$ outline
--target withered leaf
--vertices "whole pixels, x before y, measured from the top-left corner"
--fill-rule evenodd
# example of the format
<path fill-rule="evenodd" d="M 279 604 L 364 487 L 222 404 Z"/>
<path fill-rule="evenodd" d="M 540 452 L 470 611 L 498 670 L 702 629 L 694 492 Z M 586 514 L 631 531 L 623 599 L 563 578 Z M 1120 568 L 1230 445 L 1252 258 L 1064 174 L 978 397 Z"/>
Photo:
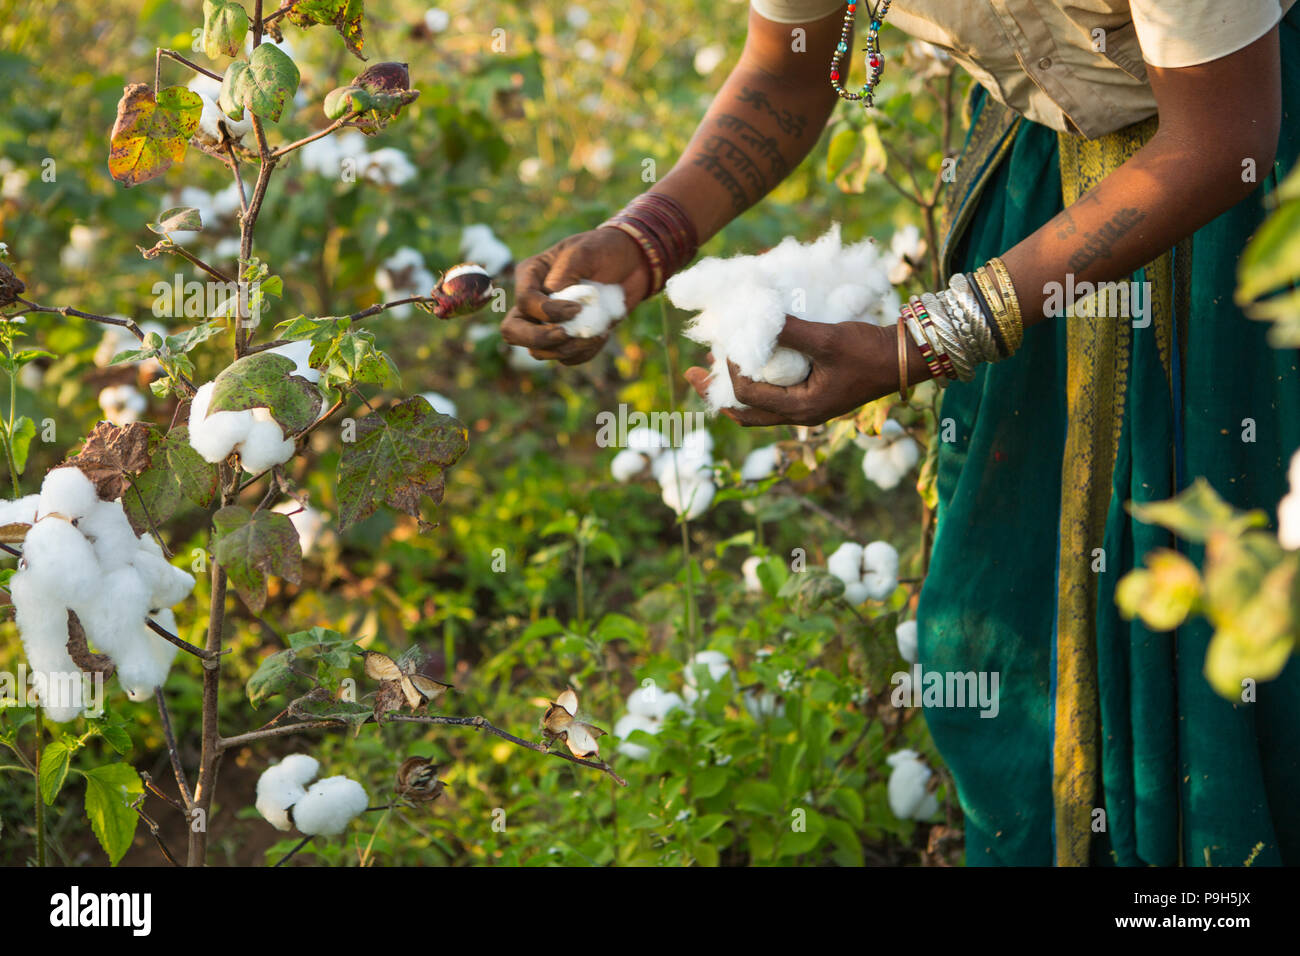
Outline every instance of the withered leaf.
<path fill-rule="evenodd" d="M 110 501 L 120 498 L 130 483 L 127 476 L 134 476 L 148 468 L 151 458 L 149 447 L 151 431 L 151 425 L 139 422 L 118 426 L 106 421 L 100 421 L 87 438 L 81 451 L 61 464 L 79 468 L 95 486 L 100 498 Z"/>
<path fill-rule="evenodd" d="M 106 680 L 115 673 L 115 665 L 108 655 L 90 652 L 86 635 L 77 615 L 70 608 L 67 613 L 68 619 L 68 639 L 66 645 L 69 655 L 78 668 L 87 673 L 101 673 Z"/>

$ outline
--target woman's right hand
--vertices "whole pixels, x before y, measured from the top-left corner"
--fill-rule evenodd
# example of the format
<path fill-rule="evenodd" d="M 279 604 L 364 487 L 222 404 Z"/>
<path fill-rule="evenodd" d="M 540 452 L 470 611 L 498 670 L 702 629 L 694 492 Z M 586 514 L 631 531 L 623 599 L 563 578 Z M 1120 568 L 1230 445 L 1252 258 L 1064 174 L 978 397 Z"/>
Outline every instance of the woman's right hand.
<path fill-rule="evenodd" d="M 579 364 L 592 358 L 604 345 L 609 333 L 593 338 L 573 338 L 557 325 L 575 317 L 582 307 L 576 302 L 549 299 L 549 294 L 585 280 L 623 286 L 628 312 L 646 297 L 650 289 L 650 272 L 644 257 L 634 240 L 618 229 L 599 228 L 564 239 L 547 250 L 524 261 L 517 267 L 515 304 L 501 323 L 501 333 L 506 342 L 528 348 L 534 358 L 559 361 L 567 365 Z"/>

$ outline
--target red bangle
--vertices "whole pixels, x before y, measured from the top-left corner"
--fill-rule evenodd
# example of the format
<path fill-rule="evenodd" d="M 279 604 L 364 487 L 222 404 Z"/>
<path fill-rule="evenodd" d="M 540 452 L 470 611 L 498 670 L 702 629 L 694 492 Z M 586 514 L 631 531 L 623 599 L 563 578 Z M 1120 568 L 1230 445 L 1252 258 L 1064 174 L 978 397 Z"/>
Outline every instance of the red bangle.
<path fill-rule="evenodd" d="M 692 260 L 698 250 L 698 234 L 684 207 L 676 200 L 661 193 L 650 192 L 637 197 L 618 213 L 602 224 L 600 228 L 617 228 L 633 239 L 641 250 L 650 269 L 652 284 L 649 295 L 661 291 L 668 278 Z"/>

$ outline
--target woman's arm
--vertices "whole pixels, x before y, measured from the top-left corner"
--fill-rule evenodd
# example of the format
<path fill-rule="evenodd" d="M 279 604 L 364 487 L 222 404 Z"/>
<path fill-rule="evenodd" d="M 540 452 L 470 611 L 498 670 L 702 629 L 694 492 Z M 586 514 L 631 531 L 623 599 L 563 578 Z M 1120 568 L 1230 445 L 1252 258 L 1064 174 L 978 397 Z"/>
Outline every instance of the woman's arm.
<path fill-rule="evenodd" d="M 1027 326 L 1042 321 L 1052 290 L 1081 284 L 1122 280 L 1252 193 L 1272 166 L 1281 122 L 1281 68 L 1277 29 L 1242 50 L 1207 64 L 1177 69 L 1147 68 L 1159 110 L 1159 128 L 1151 141 L 1103 182 L 1002 256 L 1011 276 Z M 751 381 L 732 369 L 736 398 L 753 408 L 727 413 L 743 425 L 818 424 L 898 389 L 899 373 L 895 330 L 856 323 L 821 325 L 788 317 L 779 344 L 805 352 L 814 362 L 809 380 L 788 389 Z M 908 338 L 909 382 L 931 377 L 920 351 Z M 706 387 L 707 370 L 688 369 L 687 377 L 699 391 Z M 1253 161 L 1256 177 L 1246 177 L 1247 160 Z"/>
<path fill-rule="evenodd" d="M 689 215 L 702 242 L 773 190 L 800 163 L 820 137 L 837 98 L 826 77 L 843 21 L 838 13 L 807 24 L 777 24 L 751 11 L 745 49 L 676 165 L 649 191 L 663 193 L 682 203 Z M 650 276 L 641 251 L 633 240 L 617 229 L 597 229 L 568 238 L 522 263 L 516 271 L 516 303 L 501 325 L 505 341 L 530 348 L 534 357 L 573 364 L 590 359 L 603 345 L 606 337 L 575 340 L 555 325 L 576 315 L 578 304 L 549 299 L 548 294 L 583 280 L 622 284 L 629 310 L 650 292 Z"/>

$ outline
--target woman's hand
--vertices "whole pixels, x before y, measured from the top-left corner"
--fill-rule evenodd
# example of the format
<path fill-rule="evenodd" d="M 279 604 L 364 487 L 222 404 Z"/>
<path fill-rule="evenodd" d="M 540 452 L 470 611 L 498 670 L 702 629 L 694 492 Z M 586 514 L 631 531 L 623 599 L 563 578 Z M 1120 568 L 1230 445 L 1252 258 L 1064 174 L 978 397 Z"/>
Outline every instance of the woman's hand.
<path fill-rule="evenodd" d="M 788 315 L 776 344 L 799 351 L 808 357 L 813 365 L 807 380 L 794 386 L 783 387 L 757 382 L 740 374 L 735 364 L 728 363 L 736 398 L 747 405 L 748 409 L 722 409 L 722 413 L 744 426 L 797 425 L 820 425 L 900 388 L 897 329 L 860 322 L 833 324 L 812 323 Z M 908 337 L 909 382 L 915 383 L 929 377 L 921 354 Z M 710 374 L 705 368 L 691 367 L 684 375 L 701 396 L 706 392 Z"/>
<path fill-rule="evenodd" d="M 592 338 L 572 338 L 558 325 L 576 316 L 581 307 L 578 303 L 550 299 L 549 294 L 585 280 L 623 286 L 628 311 L 645 298 L 650 286 L 650 273 L 640 249 L 629 236 L 617 229 L 607 228 L 593 230 L 564 239 L 549 249 L 524 261 L 516 270 L 516 302 L 501 324 L 501 333 L 506 342 L 527 347 L 534 358 L 559 361 L 568 366 L 585 362 L 600 352 L 609 334 Z"/>

